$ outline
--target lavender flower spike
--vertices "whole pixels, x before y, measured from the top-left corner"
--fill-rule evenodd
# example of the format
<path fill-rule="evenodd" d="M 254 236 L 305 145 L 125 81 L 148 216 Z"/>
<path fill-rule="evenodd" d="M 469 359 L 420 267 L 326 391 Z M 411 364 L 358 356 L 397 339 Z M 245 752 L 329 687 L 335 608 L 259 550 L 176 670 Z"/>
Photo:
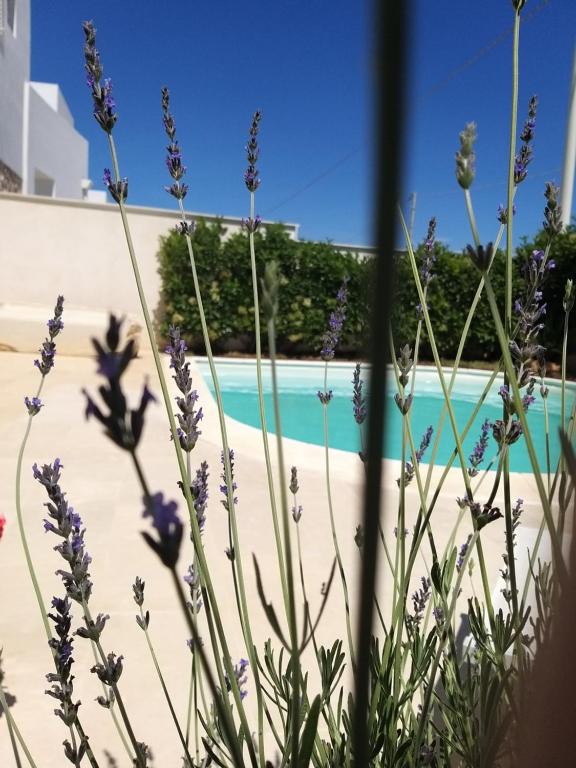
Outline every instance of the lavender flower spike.
<path fill-rule="evenodd" d="M 527 167 L 532 159 L 533 152 L 532 145 L 536 122 L 536 115 L 538 100 L 536 96 L 532 96 L 529 102 L 528 113 L 528 117 L 524 124 L 520 137 L 522 145 L 515 158 L 514 167 L 514 182 L 517 186 L 527 177 Z"/>
<path fill-rule="evenodd" d="M 43 377 L 47 375 L 54 366 L 54 360 L 56 352 L 56 347 L 54 340 L 64 327 L 62 320 L 64 297 L 60 295 L 57 298 L 53 318 L 47 321 L 48 331 L 48 336 L 43 343 L 40 349 L 41 358 L 34 361 L 34 365 L 38 368 Z"/>
<path fill-rule="evenodd" d="M 166 164 L 169 172 L 173 180 L 173 185 L 164 187 L 166 191 L 178 200 L 183 200 L 188 192 L 188 185 L 181 182 L 182 177 L 186 174 L 187 168 L 183 165 L 180 147 L 176 138 L 176 130 L 173 117 L 170 112 L 170 95 L 167 87 L 163 87 L 161 92 L 162 96 L 162 100 L 163 122 L 165 131 L 169 141 L 167 148 Z"/>
<path fill-rule="evenodd" d="M 320 354 L 324 361 L 328 361 L 334 358 L 336 348 L 341 336 L 344 321 L 346 316 L 347 294 L 347 286 L 348 278 L 345 278 L 336 296 L 336 309 L 329 315 L 328 329 L 324 334 L 322 340 L 323 344 Z"/>
<path fill-rule="evenodd" d="M 178 561 L 180 547 L 184 528 L 176 512 L 177 508 L 176 501 L 165 502 L 161 492 L 149 497 L 144 496 L 144 506 L 143 517 L 151 517 L 153 527 L 158 535 L 157 540 L 146 532 L 142 532 L 143 537 L 148 545 L 154 550 L 166 567 L 173 569 Z"/>
<path fill-rule="evenodd" d="M 436 258 L 434 251 L 435 243 L 436 218 L 432 217 L 429 222 L 426 239 L 424 245 L 424 256 L 420 270 L 420 274 L 422 279 L 422 286 L 425 287 L 429 285 L 434 276 L 432 271 Z"/>
<path fill-rule="evenodd" d="M 68 503 L 59 483 L 62 465 L 58 458 L 51 464 L 43 464 L 41 471 L 35 463 L 33 469 L 34 478 L 45 488 L 50 503 L 46 504 L 48 512 L 48 518 L 44 520 L 44 531 L 56 534 L 61 541 L 55 548 L 66 562 L 67 570 L 60 570 L 56 572 L 62 578 L 68 597 L 80 603 L 88 602 L 92 589 L 88 568 L 92 560 L 89 554 L 85 550 L 84 539 L 85 530 L 80 517 Z"/>
<path fill-rule="evenodd" d="M 366 400 L 363 393 L 363 381 L 360 377 L 361 369 L 360 363 L 357 363 L 353 375 L 353 398 L 352 398 L 354 418 L 357 424 L 360 425 L 364 422 L 367 414 Z"/>
<path fill-rule="evenodd" d="M 221 456 L 221 462 L 223 469 L 221 476 L 222 483 L 220 486 L 220 490 L 224 497 L 224 498 L 221 502 L 225 509 L 229 512 L 228 495 L 228 491 L 224 461 L 224 454 L 222 451 Z M 234 495 L 234 494 L 237 489 L 237 485 L 234 479 L 234 451 L 230 448 L 229 451 L 230 471 L 232 478 L 232 486 L 233 504 L 236 505 L 238 500 Z"/>
<path fill-rule="evenodd" d="M 25 396 L 24 401 L 25 405 L 30 416 L 33 416 L 37 414 L 43 406 L 43 404 L 40 398 L 36 397 L 29 398 Z"/>
<path fill-rule="evenodd" d="M 246 674 L 249 663 L 247 659 L 240 659 L 239 663 L 234 666 L 234 676 L 238 685 L 241 699 L 243 699 L 247 696 L 247 692 L 244 686 L 246 685 L 247 681 L 247 674 Z M 228 691 L 232 691 L 232 687 L 229 678 L 225 676 Z"/>
<path fill-rule="evenodd" d="M 416 452 L 416 463 L 419 465 L 424 455 L 430 444 L 433 432 L 433 427 L 430 425 L 423 434 L 419 448 Z M 415 472 L 412 462 L 406 461 L 405 468 L 404 480 L 407 485 L 413 479 Z M 396 483 L 400 486 L 400 479 L 398 479 Z"/>
<path fill-rule="evenodd" d="M 256 166 L 259 155 L 259 149 L 257 141 L 257 136 L 259 128 L 259 124 L 262 116 L 260 111 L 256 111 L 253 116 L 251 127 L 249 133 L 249 139 L 246 148 L 248 166 L 244 176 L 244 181 L 248 190 L 253 193 L 257 190 L 260 184 L 260 180 Z M 251 226 L 255 226 L 255 221 L 248 219 Z M 248 231 L 255 231 L 254 229 Z"/>
<path fill-rule="evenodd" d="M 93 115 L 100 126 L 107 134 L 111 134 L 117 120 L 116 104 L 112 94 L 112 82 L 110 78 L 106 78 L 102 81 L 103 70 L 100 60 L 99 52 L 96 48 L 96 31 L 92 21 L 87 21 L 82 24 L 85 36 L 84 54 L 87 85 L 91 91 L 93 102 Z"/>
<path fill-rule="evenodd" d="M 468 469 L 468 473 L 470 477 L 475 477 L 478 473 L 478 466 L 483 462 L 488 443 L 488 433 L 492 426 L 489 420 L 485 419 L 481 428 L 480 436 L 472 452 L 469 457 L 470 466 Z"/>
<path fill-rule="evenodd" d="M 176 402 L 180 411 L 176 416 L 179 424 L 178 435 L 181 448 L 188 453 L 193 450 L 201 433 L 197 426 L 203 417 L 202 408 L 195 410 L 195 405 L 198 399 L 198 393 L 192 389 L 192 380 L 190 376 L 190 366 L 185 360 L 186 345 L 180 334 L 180 327 L 170 326 L 169 333 L 171 344 L 165 349 L 170 356 L 170 366 L 174 371 L 173 378 L 183 397 L 177 397 Z"/>

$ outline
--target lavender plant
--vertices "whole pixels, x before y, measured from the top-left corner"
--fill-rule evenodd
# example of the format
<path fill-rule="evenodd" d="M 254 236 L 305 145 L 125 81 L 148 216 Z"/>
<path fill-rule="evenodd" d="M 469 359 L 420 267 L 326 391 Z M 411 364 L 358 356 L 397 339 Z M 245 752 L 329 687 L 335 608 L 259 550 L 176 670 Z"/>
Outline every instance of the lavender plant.
<path fill-rule="evenodd" d="M 203 416 L 181 327 L 171 326 L 166 351 L 178 395 L 172 397 L 155 340 L 125 206 L 129 181 L 121 176 L 113 133 L 118 118 L 110 79 L 104 77 L 93 24 L 85 22 L 85 68 L 96 121 L 108 137 L 112 170 L 104 170 L 104 183 L 119 208 L 176 457 L 181 495 L 178 501 L 150 487 L 139 451 L 154 387 L 144 382 L 138 405 L 130 406 L 123 378 L 134 357 L 134 342 L 122 343 L 122 323 L 112 314 L 104 340 L 93 340 L 101 383 L 98 399 L 86 392 L 86 417 L 97 419 L 112 443 L 130 456 L 142 493 L 136 502 L 148 527 L 141 535 L 169 575 L 187 626 L 191 660 L 185 728 L 179 720 L 150 635 L 152 613 L 144 607 L 144 581 L 137 576 L 132 587 L 136 615 L 173 722 L 185 766 L 270 766 L 272 744 L 280 766 L 325 768 L 360 765 L 358 754 L 367 754 L 366 766 L 391 767 L 507 765 L 514 757 L 513 736 L 521 715 L 517 691 L 529 689 L 534 654 L 550 637 L 555 600 L 565 585 L 567 568 L 562 553 L 565 518 L 573 492 L 564 458 L 552 468 L 549 450 L 544 484 L 526 414 L 538 397 L 547 403 L 546 354 L 538 339 L 546 321 L 545 282 L 554 266 L 549 245 L 562 229 L 557 188 L 546 183 L 544 220 L 549 246 L 533 252 L 524 265 L 522 293 L 512 301 L 512 233 L 517 189 L 529 173 L 536 123 L 537 98 L 531 97 L 517 150 L 518 55 L 520 15 L 525 2 L 514 1 L 513 85 L 507 202 L 498 211 L 499 228 L 493 241 L 481 241 L 471 198 L 476 166 L 474 122 L 465 126 L 456 155 L 456 179 L 463 191 L 473 241 L 465 251 L 478 270 L 478 288 L 462 330 L 457 356 L 449 376 L 443 367 L 427 302 L 436 271 L 435 241 L 436 219 L 431 217 L 420 260 L 400 212 L 400 219 L 418 299 L 415 338 L 397 340 L 389 329 L 389 347 L 395 386 L 394 401 L 402 420 L 402 445 L 393 546 L 383 521 L 378 521 L 379 538 L 393 584 L 391 599 L 384 604 L 379 588 L 366 596 L 378 614 L 378 626 L 368 635 L 368 657 L 358 656 L 351 623 L 354 604 L 335 520 L 329 445 L 329 414 L 334 395 L 327 378 L 345 328 L 348 297 L 346 279 L 338 291 L 319 350 L 325 374 L 317 396 L 323 414 L 326 493 L 335 558 L 316 616 L 312 616 L 301 531 L 315 511 L 304 502 L 296 466 L 286 473 L 279 402 L 276 331 L 282 280 L 277 263 L 258 264 L 254 235 L 263 223 L 255 211 L 255 194 L 260 185 L 259 154 L 260 110 L 254 113 L 249 131 L 244 183 L 250 195 L 250 212 L 246 222 L 253 287 L 257 382 L 266 480 L 283 606 L 280 613 L 269 599 L 256 556 L 254 573 L 260 600 L 274 637 L 258 647 L 253 634 L 253 609 L 248 603 L 245 572 L 247 563 L 236 523 L 243 504 L 233 469 L 242 459 L 229 445 L 220 387 L 204 312 L 191 236 L 194 226 L 183 207 L 189 188 L 167 87 L 161 93 L 162 120 L 167 138 L 166 163 L 171 182 L 165 189 L 177 202 L 181 217 L 177 230 L 187 243 L 193 287 L 215 392 L 221 439 L 220 502 L 227 516 L 230 578 L 247 659 L 231 656 L 226 618 L 211 575 L 217 564 L 208 561 L 202 537 L 210 521 L 209 466 L 205 460 L 193 467 Z M 62 461 L 32 467 L 34 477 L 47 492 L 45 531 L 57 537 L 64 596 L 55 596 L 47 610 L 27 543 L 20 498 L 21 467 L 31 424 L 45 406 L 39 395 L 55 360 L 55 338 L 63 328 L 60 296 L 36 365 L 42 377 L 36 394 L 24 398 L 29 420 L 17 464 L 16 505 L 20 534 L 53 661 L 47 693 L 57 701 L 56 714 L 68 730 L 63 754 L 77 768 L 87 760 L 96 768 L 99 762 L 80 721 L 72 671 L 76 638 L 92 643 L 96 656 L 91 672 L 104 686 L 98 701 L 113 717 L 132 765 L 151 766 L 149 746 L 138 739 L 120 691 L 125 656 L 103 650 L 102 639 L 109 615 L 91 613 L 93 587 L 83 522 L 60 487 Z M 451 395 L 475 311 L 484 298 L 489 303 L 502 356 L 464 428 L 457 422 Z M 523 445 L 530 459 L 544 516 L 523 585 L 516 568 L 518 527 L 522 524 L 523 500 L 511 501 L 509 450 L 513 444 Z M 419 353 L 423 333 L 427 334 L 444 400 L 440 418 L 415 442 L 411 417 L 418 404 Z M 319 644 L 317 633 L 337 565 L 342 588 L 347 646 L 338 638 L 327 648 Z M 501 573 L 506 610 L 496 609 L 483 546 L 486 526 L 503 526 L 505 545 Z M 363 430 L 371 409 L 358 363 L 351 384 L 352 415 L 362 435 L 360 457 L 368 476 L 370 463 Z M 266 325 L 276 432 L 276 459 L 270 451 L 262 376 L 261 313 Z M 454 522 L 446 542 L 434 528 L 432 515 L 446 499 L 444 484 L 454 461 L 462 496 L 452 498 Z M 499 372 L 502 419 L 484 419 L 472 452 L 466 457 L 463 444 Z M 4 690 L 0 671 L 0 699 L 17 765 L 35 762 L 9 708 L 15 702 Z M 575 286 L 568 280 L 564 298 L 564 360 L 562 368 L 562 429 L 572 437 L 575 417 L 567 418 L 565 357 Z M 490 270 L 506 232 L 506 288 L 503 314 L 492 285 Z M 454 452 L 439 477 L 432 475 L 446 417 Z M 472 591 L 464 614 L 470 637 L 465 639 L 455 617 L 463 606 L 468 577 Z M 552 563 L 541 563 L 538 549 L 546 527 L 552 546 Z M 366 531 L 358 525 L 354 539 L 362 557 L 366 558 Z M 190 543 L 178 505 L 183 501 L 188 512 Z M 356 686 L 354 693 L 342 682 L 348 665 Z M 76 605 L 84 622 L 73 631 L 72 605 Z M 530 615 L 528 588 L 536 590 L 536 615 Z M 360 709 L 362 684 L 367 686 L 366 718 Z M 493 446 L 497 457 L 481 472 L 489 447 Z M 480 591 L 472 582 L 473 564 L 478 563 Z M 416 506 L 414 527 L 409 527 L 410 508 Z"/>

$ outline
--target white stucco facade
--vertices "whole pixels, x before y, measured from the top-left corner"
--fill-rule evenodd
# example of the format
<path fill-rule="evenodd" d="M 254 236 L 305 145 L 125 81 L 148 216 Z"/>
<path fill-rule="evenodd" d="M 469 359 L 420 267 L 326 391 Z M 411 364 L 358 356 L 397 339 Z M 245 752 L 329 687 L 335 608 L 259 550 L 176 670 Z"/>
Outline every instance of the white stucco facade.
<path fill-rule="evenodd" d="M 58 84 L 36 82 L 30 81 L 30 0 L 0 0 L 0 190 L 72 199 L 82 199 L 84 182 L 88 174 L 88 143 L 74 127 L 74 120 Z"/>

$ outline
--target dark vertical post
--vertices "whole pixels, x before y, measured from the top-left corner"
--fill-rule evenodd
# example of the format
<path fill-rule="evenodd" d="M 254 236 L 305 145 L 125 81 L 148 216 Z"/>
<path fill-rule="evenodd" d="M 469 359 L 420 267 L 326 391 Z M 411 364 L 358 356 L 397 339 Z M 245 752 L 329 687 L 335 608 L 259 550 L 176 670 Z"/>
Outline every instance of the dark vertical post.
<path fill-rule="evenodd" d="M 375 237 L 377 248 L 374 280 L 373 313 L 371 329 L 371 375 L 367 438 L 367 468 L 364 501 L 364 552 L 359 599 L 360 611 L 356 649 L 358 662 L 355 697 L 353 738 L 354 764 L 356 768 L 365 768 L 369 763 L 367 723 L 369 682 L 369 659 L 373 617 L 373 601 L 375 585 L 382 468 L 382 450 L 385 420 L 386 365 L 392 352 L 386 342 L 392 295 L 393 256 L 396 243 L 397 205 L 400 198 L 400 182 L 404 112 L 406 47 L 407 43 L 406 23 L 409 0 L 376 0 L 375 49 L 377 66 L 376 79 L 377 120 L 375 135 L 376 141 Z"/>

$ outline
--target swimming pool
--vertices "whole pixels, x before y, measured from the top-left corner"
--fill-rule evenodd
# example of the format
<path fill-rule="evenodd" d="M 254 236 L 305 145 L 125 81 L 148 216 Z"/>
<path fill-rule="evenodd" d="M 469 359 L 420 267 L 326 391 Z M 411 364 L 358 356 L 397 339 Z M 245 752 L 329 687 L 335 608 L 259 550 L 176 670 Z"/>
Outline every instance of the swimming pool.
<path fill-rule="evenodd" d="M 282 429 L 284 436 L 308 443 L 324 445 L 323 410 L 316 393 L 323 388 L 324 363 L 280 360 L 278 367 Z M 243 423 L 260 429 L 255 361 L 216 358 L 216 365 L 226 414 Z M 360 433 L 352 412 L 352 377 L 354 365 L 349 363 L 331 362 L 328 367 L 328 389 L 333 390 L 333 399 L 329 406 L 329 442 L 331 447 L 353 452 L 360 450 Z M 436 430 L 444 401 L 436 368 L 419 365 L 416 375 L 415 397 L 411 410 L 411 421 L 416 448 L 427 427 L 432 426 Z M 489 374 L 484 371 L 469 371 L 458 372 L 451 399 L 459 429 L 463 429 L 488 380 Z M 400 413 L 393 401 L 395 383 L 391 373 L 388 378 L 388 418 L 383 455 L 387 458 L 399 459 L 401 455 L 402 421 Z M 468 457 L 478 439 L 484 419 L 494 420 L 502 416 L 502 402 L 498 392 L 503 378 L 497 377 L 464 443 L 464 455 Z M 528 418 L 541 469 L 545 472 L 546 464 L 544 409 L 537 385 L 535 389 L 536 401 L 529 409 Z M 549 381 L 548 409 L 552 468 L 559 458 L 558 428 L 560 424 L 560 387 L 558 381 Z M 531 464 L 522 438 L 510 448 L 511 471 L 531 472 Z M 446 464 L 454 448 L 453 432 L 446 417 L 436 460 L 437 464 Z M 272 403 L 270 368 L 268 362 L 263 360 L 263 377 L 268 431 L 275 432 Z M 206 359 L 195 358 L 199 368 L 212 393 L 213 387 Z M 495 457 L 497 447 L 490 431 L 488 447 L 482 469 Z M 574 384 L 567 385 L 567 414 L 572 406 L 575 392 Z M 431 452 L 430 447 L 421 462 L 425 464 Z M 451 372 L 447 369 L 445 375 L 448 381 Z"/>

